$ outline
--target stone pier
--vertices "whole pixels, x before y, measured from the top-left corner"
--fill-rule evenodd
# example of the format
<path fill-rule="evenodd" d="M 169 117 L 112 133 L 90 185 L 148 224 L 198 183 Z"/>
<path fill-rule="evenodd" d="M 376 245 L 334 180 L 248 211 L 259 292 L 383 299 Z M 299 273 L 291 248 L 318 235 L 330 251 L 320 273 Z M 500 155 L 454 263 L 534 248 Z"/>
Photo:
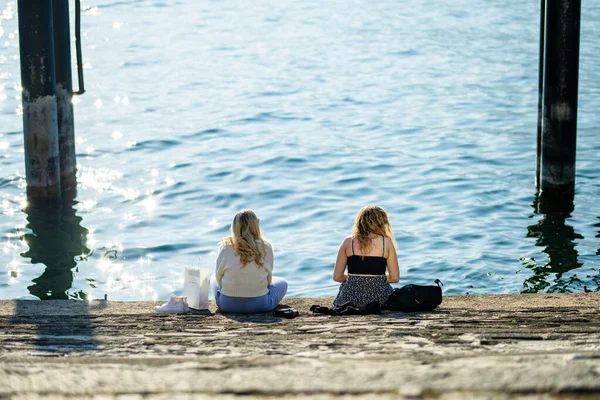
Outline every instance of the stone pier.
<path fill-rule="evenodd" d="M 424 313 L 385 312 L 381 315 L 336 317 L 310 314 L 311 304 L 330 305 L 332 298 L 286 298 L 283 302 L 300 310 L 300 316 L 289 321 L 268 314 L 247 315 L 215 313 L 214 304 L 210 311 L 176 315 L 155 313 L 152 302 L 74 301 L 0 301 L 0 399 L 230 399 L 241 395 L 246 399 L 513 399 L 600 399 L 600 293 L 571 294 L 479 295 L 448 296 L 436 311 Z"/>

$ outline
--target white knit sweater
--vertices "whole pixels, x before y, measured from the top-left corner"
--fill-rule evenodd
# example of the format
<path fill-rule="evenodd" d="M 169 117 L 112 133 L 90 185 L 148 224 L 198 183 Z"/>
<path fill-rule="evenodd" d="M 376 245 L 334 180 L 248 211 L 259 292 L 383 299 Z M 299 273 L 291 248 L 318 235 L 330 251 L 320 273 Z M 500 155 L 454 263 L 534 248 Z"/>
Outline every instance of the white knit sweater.
<path fill-rule="evenodd" d="M 267 286 L 271 284 L 273 265 L 273 250 L 270 244 L 266 244 L 266 253 L 262 260 L 264 267 L 260 266 L 253 261 L 242 267 L 239 256 L 235 254 L 235 249 L 231 246 L 225 246 L 221 245 L 217 256 L 216 265 L 216 279 L 221 289 L 221 293 L 227 296 L 234 297 L 259 297 L 268 293 Z"/>

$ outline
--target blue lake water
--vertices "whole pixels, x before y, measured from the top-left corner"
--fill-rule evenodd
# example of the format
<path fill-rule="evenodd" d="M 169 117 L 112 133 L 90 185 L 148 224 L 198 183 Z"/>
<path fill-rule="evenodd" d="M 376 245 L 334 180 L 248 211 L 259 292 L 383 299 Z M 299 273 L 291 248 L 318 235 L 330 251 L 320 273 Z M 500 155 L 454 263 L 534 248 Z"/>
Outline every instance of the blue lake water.
<path fill-rule="evenodd" d="M 427 283 L 438 277 L 445 283 L 446 293 L 518 293 L 524 291 L 582 291 L 584 285 L 598 291 L 600 284 L 600 167 L 600 1 L 583 1 L 582 15 L 575 210 L 568 216 L 546 216 L 534 213 L 539 33 L 539 2 L 487 0 L 455 1 L 239 1 L 85 1 L 82 22 L 86 93 L 76 98 L 75 111 L 79 185 L 76 200 L 53 214 L 35 207 L 26 212 L 16 1 L 0 0 L 0 299 L 108 297 L 113 300 L 161 299 L 181 292 L 185 265 L 213 267 L 218 240 L 227 234 L 232 217 L 239 209 L 252 208 L 260 215 L 263 232 L 275 245 L 275 272 L 290 281 L 290 296 L 334 296 L 338 286 L 330 279 L 338 245 L 350 232 L 356 212 L 366 204 L 378 204 L 388 209 L 397 240 L 402 283 Z"/>

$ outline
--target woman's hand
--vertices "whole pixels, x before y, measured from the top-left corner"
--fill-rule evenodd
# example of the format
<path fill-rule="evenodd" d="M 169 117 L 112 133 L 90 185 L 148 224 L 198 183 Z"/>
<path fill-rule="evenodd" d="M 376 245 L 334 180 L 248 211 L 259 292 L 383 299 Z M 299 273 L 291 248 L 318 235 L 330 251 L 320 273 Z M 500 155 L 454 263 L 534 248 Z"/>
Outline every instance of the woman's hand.
<path fill-rule="evenodd" d="M 351 241 L 351 237 L 347 237 L 341 244 L 339 248 L 334 269 L 333 274 L 333 280 L 337 282 L 344 283 L 347 279 L 347 275 L 345 274 L 345 270 L 347 263 L 348 258 L 346 254 L 346 248 Z"/>

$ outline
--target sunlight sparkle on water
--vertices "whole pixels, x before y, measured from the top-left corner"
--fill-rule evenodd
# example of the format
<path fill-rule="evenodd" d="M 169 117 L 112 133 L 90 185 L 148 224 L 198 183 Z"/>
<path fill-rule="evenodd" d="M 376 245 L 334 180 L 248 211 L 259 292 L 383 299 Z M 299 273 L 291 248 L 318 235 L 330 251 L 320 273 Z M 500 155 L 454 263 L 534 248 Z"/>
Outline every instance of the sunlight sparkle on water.
<path fill-rule="evenodd" d="M 152 197 L 149 197 L 141 202 L 140 201 L 140 205 L 146 208 L 147 211 L 151 213 L 152 212 L 157 208 L 157 204 L 156 200 Z"/>
<path fill-rule="evenodd" d="M 95 229 L 91 228 L 90 228 L 87 235 L 87 244 L 90 248 L 94 248 L 97 243 L 98 243 L 94 236 Z"/>
<path fill-rule="evenodd" d="M 89 200 L 82 201 L 80 202 L 78 207 L 80 211 L 88 211 L 93 209 L 98 203 L 97 201 L 93 199 L 89 199 Z"/>
<path fill-rule="evenodd" d="M 122 195 L 127 200 L 133 200 L 137 199 L 140 195 L 140 191 L 133 189 L 123 189 L 115 188 L 114 191 Z"/>
<path fill-rule="evenodd" d="M 117 140 L 122 138 L 123 136 L 123 134 L 119 131 L 114 131 L 111 136 L 112 136 L 113 139 Z"/>
<path fill-rule="evenodd" d="M 6 254 L 13 252 L 19 248 L 20 247 L 16 244 L 11 243 L 10 238 L 3 244 L 3 252 Z"/>
<path fill-rule="evenodd" d="M 0 20 L 9 20 L 13 18 L 14 17 L 14 13 L 12 8 L 13 4 L 12 3 L 8 3 L 10 4 L 7 4 L 7 8 L 4 10 L 0 16 Z"/>
<path fill-rule="evenodd" d="M 153 256 L 151 254 L 147 254 L 145 258 L 144 257 L 140 257 L 140 258 L 138 261 L 139 264 L 143 266 L 144 265 L 149 265 L 153 262 L 152 261 Z"/>
<path fill-rule="evenodd" d="M 122 190 L 114 187 L 113 182 L 123 177 L 123 173 L 115 170 L 111 170 L 104 168 L 97 169 L 85 168 L 78 179 L 81 185 L 92 188 L 100 192 L 107 191 L 111 189 L 118 193 L 122 193 Z"/>
<path fill-rule="evenodd" d="M 119 273 L 123 270 L 124 265 L 121 263 L 114 263 L 107 259 L 102 259 L 99 264 L 99 268 L 102 270 L 109 271 L 114 274 Z"/>
<path fill-rule="evenodd" d="M 147 286 L 144 286 L 140 289 L 140 293 L 146 296 L 147 296 L 152 293 L 155 293 L 153 288 L 151 286 L 145 285 Z"/>
<path fill-rule="evenodd" d="M 0 210 L 2 214 L 9 216 L 13 216 L 16 214 L 20 213 L 22 209 L 24 209 L 27 205 L 26 200 L 15 195 L 12 199 L 5 198 L 0 205 Z"/>

